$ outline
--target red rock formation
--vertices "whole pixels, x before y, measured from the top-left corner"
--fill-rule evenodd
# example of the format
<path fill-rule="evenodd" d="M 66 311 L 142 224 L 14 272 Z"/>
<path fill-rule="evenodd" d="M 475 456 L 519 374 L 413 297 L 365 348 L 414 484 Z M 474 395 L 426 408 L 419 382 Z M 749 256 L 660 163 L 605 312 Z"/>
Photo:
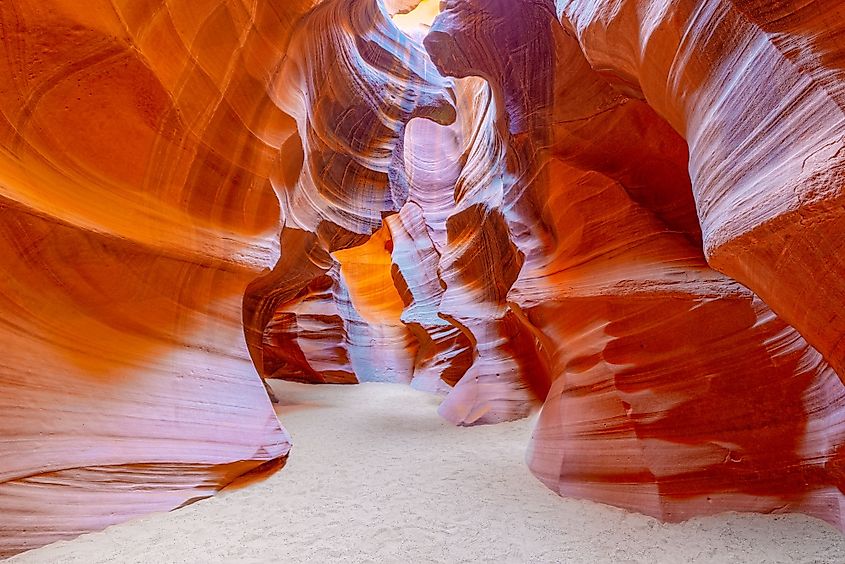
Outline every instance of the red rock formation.
<path fill-rule="evenodd" d="M 436 72 L 421 44 L 402 34 L 394 25 L 383 5 L 373 0 L 325 1 L 300 22 L 286 58 L 273 77 L 272 92 L 278 106 L 297 121 L 297 130 L 284 143 L 302 158 L 295 166 L 283 166 L 273 182 L 280 199 L 285 230 L 282 256 L 274 271 L 251 285 L 244 300 L 244 321 L 252 357 L 267 377 L 271 375 L 264 360 L 265 332 L 281 311 L 297 315 L 292 304 L 309 284 L 339 265 L 341 274 L 334 297 L 342 311 L 345 354 L 338 354 L 339 361 L 348 358 L 358 379 L 410 381 L 415 354 L 413 338 L 399 318 L 401 299 L 388 281 L 390 271 L 381 269 L 372 281 L 384 285 L 383 290 L 360 274 L 377 256 L 361 246 L 382 226 L 382 215 L 398 211 L 408 200 L 410 188 L 403 149 L 406 124 L 416 116 L 446 123 L 454 120 L 454 108 L 446 92 L 447 81 Z M 331 380 L 330 375 L 306 372 L 306 379 L 317 382 Z M 268 355 L 295 357 L 301 353 L 294 344 L 291 352 L 269 351 Z M 376 261 L 386 268 L 390 261 L 388 253 Z M 381 354 L 382 345 L 394 350 L 389 356 Z M 392 319 L 383 324 L 378 322 L 382 314 Z M 368 319 L 367 307 L 375 307 Z"/>
<path fill-rule="evenodd" d="M 445 392 L 459 381 L 469 367 L 472 360 L 471 342 L 458 327 L 438 315 L 444 291 L 437 273 L 440 257 L 431 238 L 422 209 L 415 203 L 409 202 L 397 214 L 387 218 L 386 223 L 391 232 L 392 248 L 391 257 L 393 269 L 394 286 L 402 289 L 403 310 L 400 319 L 412 333 L 417 343 L 417 355 L 414 363 L 412 387 L 426 391 Z"/>
<path fill-rule="evenodd" d="M 246 354 L 239 308 L 246 286 L 278 258 L 279 205 L 268 180 L 285 133 L 296 126 L 266 94 L 271 74 L 284 52 L 294 18 L 309 8 L 309 2 L 287 2 L 283 12 L 268 2 L 209 4 L 190 2 L 50 2 L 5 2 L 0 7 L 2 85 L 0 97 L 0 411 L 0 556 L 103 527 L 143 513 L 166 510 L 211 494 L 247 471 L 285 459 L 290 443 Z"/>
<path fill-rule="evenodd" d="M 362 381 L 410 382 L 412 377 L 416 346 L 413 336 L 401 319 L 404 303 L 393 282 L 391 253 L 393 245 L 389 230 L 384 226 L 362 245 L 333 253 L 334 257 L 340 262 L 341 274 L 347 286 L 349 298 L 346 309 L 348 336 L 355 372 Z"/>
<path fill-rule="evenodd" d="M 845 376 L 845 285 L 841 280 L 845 262 L 845 194 L 845 42 L 845 6 L 835 0 L 804 2 L 727 1 L 681 2 L 612 0 L 595 2 L 558 1 L 559 9 L 593 66 L 631 95 L 645 100 L 686 139 L 690 147 L 689 168 L 709 264 L 753 289 L 785 320 L 795 327 Z"/>
<path fill-rule="evenodd" d="M 211 494 L 245 472 L 284 460 L 290 446 L 257 375 L 326 384 L 388 379 L 447 395 L 439 412 L 455 424 L 493 423 L 521 417 L 543 404 L 529 452 L 529 465 L 557 493 L 594 499 L 673 520 L 725 510 L 804 511 L 843 527 L 845 388 L 843 201 L 843 8 L 831 0 L 806 2 L 603 0 L 445 0 L 440 15 L 434 0 L 341 0 L 198 4 L 194 2 L 31 2 L 0 4 L 4 82 L 0 90 L 0 333 L 0 556 Z"/>
<path fill-rule="evenodd" d="M 351 364 L 347 338 L 347 321 L 341 312 L 350 310 L 349 301 L 337 267 L 332 267 L 327 273 L 314 279 L 292 300 L 279 307 L 264 330 L 262 342 L 263 360 L 263 371 L 266 377 L 297 381 L 325 383 L 357 383 L 358 379 Z"/>
<path fill-rule="evenodd" d="M 492 271 L 462 275 L 465 280 L 491 279 L 484 288 L 511 288 L 498 302 L 520 313 L 519 320 L 535 331 L 538 366 L 548 366 L 554 380 L 532 440 L 528 463 L 541 480 L 560 493 L 600 500 L 672 520 L 730 509 L 760 511 L 806 511 L 842 526 L 840 457 L 845 409 L 845 390 L 824 359 L 750 291 L 707 266 L 695 217 L 699 194 L 684 172 L 688 156 L 682 139 L 649 106 L 609 85 L 584 59 L 578 43 L 560 26 L 550 1 L 523 2 L 519 20 L 514 20 L 509 4 L 490 0 L 447 0 L 425 42 L 441 72 L 458 77 L 477 75 L 490 82 L 495 116 L 482 125 L 488 168 L 478 167 L 495 180 L 475 183 L 486 191 L 498 181 L 497 196 L 482 197 L 487 207 L 496 202 L 503 215 L 488 211 L 462 224 L 467 231 L 454 239 L 472 242 L 472 257 L 487 254 L 484 266 L 509 264 L 502 251 L 515 244 L 524 261 L 517 276 L 500 278 Z M 513 385 L 496 377 L 471 381 L 465 404 L 482 413 Z M 440 262 L 444 281 L 473 265 L 467 259 L 455 264 Z M 503 338 L 514 344 L 516 331 L 499 328 L 483 334 L 489 344 Z M 502 217 L 500 231 L 488 240 L 483 236 L 490 218 Z M 516 347 L 524 357 L 531 343 L 523 340 Z M 484 318 L 491 322 L 501 315 L 490 311 Z M 614 57 L 606 46 L 600 56 Z"/>

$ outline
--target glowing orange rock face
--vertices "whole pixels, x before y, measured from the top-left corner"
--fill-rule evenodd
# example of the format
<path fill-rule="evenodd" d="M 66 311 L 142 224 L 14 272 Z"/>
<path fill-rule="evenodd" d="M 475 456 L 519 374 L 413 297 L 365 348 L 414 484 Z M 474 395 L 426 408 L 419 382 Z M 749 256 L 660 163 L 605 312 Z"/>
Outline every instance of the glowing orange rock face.
<path fill-rule="evenodd" d="M 0 4 L 4 82 L 0 89 L 0 332 L 0 556 L 211 494 L 244 472 L 283 461 L 290 447 L 257 375 L 316 383 L 401 382 L 445 396 L 439 412 L 454 424 L 471 425 L 517 419 L 542 406 L 527 458 L 532 470 L 551 489 L 676 520 L 723 510 L 804 511 L 843 527 L 845 404 L 843 361 L 843 83 L 842 8 L 835 2 L 723 2 L 476 0 L 417 1 L 339 0 L 208 4 L 181 1 L 77 4 L 54 0 Z"/>
<path fill-rule="evenodd" d="M 768 105 L 750 101 L 730 109 L 739 126 L 701 119 L 694 124 L 709 131 L 746 132 L 733 146 L 745 149 L 718 161 L 668 106 L 665 83 L 649 84 L 659 104 L 653 109 L 605 81 L 593 68 L 612 69 L 627 79 L 626 59 L 615 60 L 615 42 L 621 37 L 689 37 L 673 31 L 685 9 L 653 2 L 654 18 L 643 18 L 637 2 L 611 2 L 588 9 L 577 2 L 563 3 L 564 14 L 570 14 L 593 65 L 588 65 L 572 35 L 559 24 L 551 2 L 525 2 L 516 21 L 507 3 L 481 0 L 446 1 L 425 42 L 442 73 L 456 76 L 481 75 L 489 81 L 501 110 L 494 146 L 505 147 L 501 200 L 510 235 L 525 258 L 507 297 L 541 336 L 536 340 L 554 379 L 533 436 L 527 461 L 540 479 L 561 494 L 591 498 L 673 520 L 729 509 L 759 511 L 806 511 L 842 526 L 841 444 L 845 438 L 845 389 L 826 361 L 753 293 L 707 266 L 695 214 L 702 218 L 706 255 L 714 265 L 744 264 L 744 258 L 766 253 L 771 241 L 762 241 L 737 256 L 714 244 L 717 223 L 758 232 L 767 208 L 777 202 L 781 177 L 768 175 L 775 162 L 742 159 L 761 150 L 815 154 L 795 138 L 751 138 L 754 118 L 742 112 L 761 111 Z M 808 93 L 798 98 L 800 114 L 820 125 L 813 134 L 836 146 L 835 124 L 841 122 L 841 111 L 817 105 Z M 774 202 L 743 199 L 741 207 L 722 204 L 721 217 L 714 218 L 713 189 L 732 201 L 740 198 L 737 173 L 765 199 L 766 190 L 774 191 Z M 714 76 L 702 76 L 710 82 L 712 104 L 690 106 L 692 111 L 711 113 L 725 103 Z M 770 123 L 787 128 L 794 118 L 783 105 L 771 105 Z M 692 185 L 684 172 L 688 160 L 683 141 L 660 117 L 696 143 L 691 145 Z M 755 284 L 755 275 L 741 278 L 765 296 L 786 281 Z M 811 339 L 828 327 L 815 327 L 806 315 L 797 326 Z M 699 12 L 685 26 L 716 26 Z M 657 22 L 661 25 L 649 35 L 628 25 Z M 833 232 L 824 232 L 825 248 L 841 244 Z M 669 62 L 678 58 L 674 47 L 655 57 Z M 673 71 L 669 73 L 685 93 L 693 88 Z M 723 60 L 744 56 L 721 44 Z M 834 182 L 824 187 L 831 194 L 842 186 Z M 736 234 L 722 244 L 736 248 Z M 793 70 L 781 82 L 798 79 Z M 694 42 L 683 49 L 700 52 Z M 786 295 L 771 302 L 780 307 Z M 671 104 L 692 103 L 681 98 Z"/>
<path fill-rule="evenodd" d="M 239 308 L 247 285 L 278 259 L 279 205 L 270 183 L 281 134 L 296 128 L 291 118 L 279 111 L 267 93 L 268 75 L 283 56 L 293 21 L 310 6 L 308 2 L 287 2 L 283 14 L 267 2 L 252 6 L 187 2 L 4 2 L 0 8 L 0 52 L 0 272 L 0 557 L 115 523 L 140 514 L 169 509 L 212 494 L 245 472 L 284 461 L 290 446 L 246 352 Z"/>
<path fill-rule="evenodd" d="M 701 3 L 656 1 L 634 2 L 619 0 L 592 2 L 558 1 L 558 6 L 593 66 L 609 79 L 645 101 L 687 139 L 690 147 L 689 169 L 704 237 L 704 248 L 709 264 L 751 288 L 817 348 L 845 379 L 845 286 L 840 282 L 845 262 L 845 220 L 843 186 L 845 182 L 845 47 L 841 38 L 845 27 L 845 6 L 838 1 L 784 2 L 709 0 Z"/>

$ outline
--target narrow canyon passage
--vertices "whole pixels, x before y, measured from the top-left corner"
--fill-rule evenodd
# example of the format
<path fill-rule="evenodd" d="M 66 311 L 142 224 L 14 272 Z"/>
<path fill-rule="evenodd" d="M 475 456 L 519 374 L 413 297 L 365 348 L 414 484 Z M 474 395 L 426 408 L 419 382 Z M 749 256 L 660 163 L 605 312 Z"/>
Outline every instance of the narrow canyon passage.
<path fill-rule="evenodd" d="M 232 490 L 175 511 L 150 515 L 66 542 L 61 542 L 11 558 L 14 563 L 183 562 L 510 562 L 623 563 L 656 562 L 727 563 L 845 562 L 845 538 L 823 521 L 800 515 L 769 516 L 731 513 L 666 525 L 652 518 L 585 501 L 560 498 L 533 478 L 523 461 L 532 419 L 467 429 L 453 426 L 437 416 L 438 397 L 395 384 L 370 383 L 357 386 L 316 386 L 274 381 L 270 382 L 282 402 L 276 408 L 296 445 L 285 469 L 262 482 Z"/>
<path fill-rule="evenodd" d="M 845 562 L 845 238 L 845 2 L 841 0 L 369 0 L 1 0 L 0 5 L 0 362 L 0 556 L 38 562 L 599 562 Z M 284 466 L 264 483 L 253 479 L 259 471 Z"/>

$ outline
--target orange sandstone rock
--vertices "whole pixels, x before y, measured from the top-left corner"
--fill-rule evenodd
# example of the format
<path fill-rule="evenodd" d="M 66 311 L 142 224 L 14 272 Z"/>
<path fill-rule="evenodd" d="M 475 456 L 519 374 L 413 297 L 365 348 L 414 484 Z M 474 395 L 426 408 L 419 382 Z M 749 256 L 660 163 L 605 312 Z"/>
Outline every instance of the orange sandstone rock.
<path fill-rule="evenodd" d="M 702 216 L 698 177 L 683 174 L 688 155 L 682 139 L 655 110 L 604 78 L 596 58 L 614 59 L 611 36 L 588 62 L 572 34 L 559 23 L 551 2 L 521 2 L 521 17 L 514 20 L 509 4 L 493 0 L 451 0 L 444 3 L 425 42 L 441 72 L 457 77 L 478 76 L 489 81 L 493 108 L 477 136 L 488 166 L 476 165 L 491 180 L 478 182 L 478 215 L 455 240 L 473 240 L 471 256 L 490 255 L 467 279 L 491 278 L 484 291 L 508 290 L 494 301 L 516 312 L 535 337 L 536 358 L 553 380 L 532 439 L 528 463 L 542 481 L 561 494 L 600 500 L 672 520 L 730 509 L 752 511 L 805 511 L 841 526 L 842 479 L 839 467 L 845 409 L 845 390 L 828 362 L 749 290 L 708 266 L 707 258 L 719 266 L 711 252 L 705 254 L 694 213 Z M 478 414 L 497 407 L 497 398 L 513 385 L 497 377 L 467 381 L 462 403 Z M 474 266 L 470 260 L 440 263 L 444 281 Z M 523 257 L 515 275 L 496 277 L 496 270 L 511 263 L 507 256 Z M 524 358 L 532 345 L 512 332 L 506 337 Z M 573 17 L 602 19 L 600 13 L 572 3 Z M 483 237 L 487 222 L 502 217 L 496 236 Z M 634 3 L 621 2 L 631 11 L 607 9 L 607 17 L 635 13 Z M 489 323 L 501 316 L 495 309 L 482 316 Z M 705 249 L 710 242 L 709 224 L 703 221 Z M 506 332 L 484 332 L 489 343 Z M 471 368 L 452 394 L 474 373 Z M 487 211 L 492 203 L 502 212 Z M 459 221 L 460 210 L 448 222 Z"/>
<path fill-rule="evenodd" d="M 841 281 L 845 258 L 845 197 L 842 190 L 845 185 L 845 49 L 845 6 L 834 0 L 803 2 L 726 1 L 682 2 L 616 0 L 589 2 L 560 0 L 557 4 L 566 25 L 575 34 L 592 66 L 632 95 L 645 100 L 687 140 L 690 148 L 689 168 L 708 261 L 713 267 L 747 285 L 809 340 L 845 378 L 845 286 Z"/>
<path fill-rule="evenodd" d="M 439 412 L 457 425 L 493 423 L 525 416 L 542 406 L 527 458 L 533 472 L 555 492 L 606 502 L 672 520 L 721 511 L 804 511 L 843 527 L 845 413 L 843 291 L 843 8 L 833 0 L 805 2 L 612 0 L 444 0 L 312 0 L 203 3 L 23 1 L 0 4 L 0 52 L 0 254 L 0 556 L 212 494 L 242 474 L 282 464 L 291 445 L 273 412 L 260 377 L 330 384 L 387 379 L 446 395 Z"/>
<path fill-rule="evenodd" d="M 274 67 L 283 58 L 294 20 L 311 7 L 309 2 L 287 2 L 282 11 L 271 3 L 117 2 L 49 2 L 6 2 L 0 8 L 2 86 L 0 94 L 0 411 L 0 557 L 150 512 L 167 510 L 213 493 L 244 473 L 283 461 L 291 447 L 246 353 L 239 306 L 247 285 L 278 258 L 279 206 L 269 179 L 279 157 L 280 141 L 296 124 L 279 110 L 267 92 Z"/>

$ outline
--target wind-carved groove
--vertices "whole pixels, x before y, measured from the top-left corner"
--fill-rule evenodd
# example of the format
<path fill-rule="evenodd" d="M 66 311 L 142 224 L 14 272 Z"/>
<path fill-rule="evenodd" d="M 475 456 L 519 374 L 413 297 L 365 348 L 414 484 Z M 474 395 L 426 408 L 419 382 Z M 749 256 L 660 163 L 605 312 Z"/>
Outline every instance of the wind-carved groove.
<path fill-rule="evenodd" d="M 538 0 L 342 0 L 235 3 L 112 3 L 75 10 L 49 0 L 35 11 L 24 2 L 0 3 L 1 66 L 7 79 L 0 93 L 0 343 L 0 557 L 122 521 L 148 508 L 173 509 L 283 465 L 291 447 L 260 378 L 280 378 L 313 383 L 400 382 L 441 395 L 440 414 L 457 425 L 493 424 L 538 413 L 526 460 L 535 476 L 560 495 L 589 498 L 674 521 L 721 511 L 808 512 L 843 528 L 840 506 L 845 485 L 843 360 L 845 356 L 845 258 L 841 90 L 843 62 L 841 8 L 835 0 L 804 3 Z M 107 496 L 110 503 L 84 503 L 86 515 L 56 512 L 90 497 Z"/>

